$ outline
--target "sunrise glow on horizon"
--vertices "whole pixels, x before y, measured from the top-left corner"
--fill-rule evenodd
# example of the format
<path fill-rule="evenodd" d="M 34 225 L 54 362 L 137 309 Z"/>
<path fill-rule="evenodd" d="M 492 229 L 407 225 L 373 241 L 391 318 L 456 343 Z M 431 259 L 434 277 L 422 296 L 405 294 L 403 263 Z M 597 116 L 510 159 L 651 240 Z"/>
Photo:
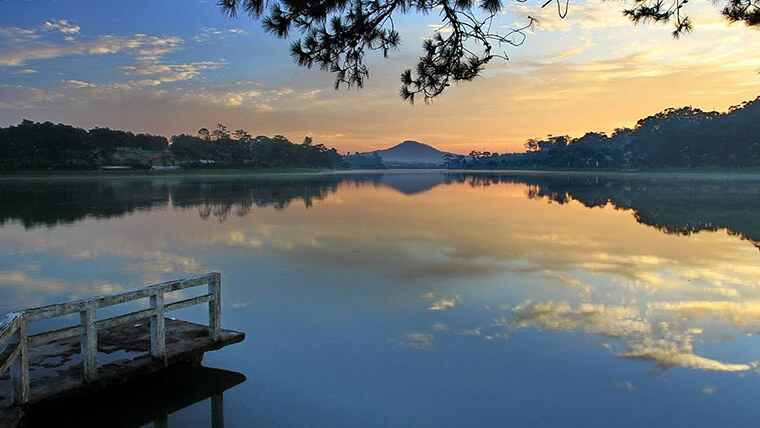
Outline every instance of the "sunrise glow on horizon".
<path fill-rule="evenodd" d="M 307 135 L 342 152 L 381 150 L 405 140 L 417 140 L 457 154 L 481 149 L 499 153 L 522 151 L 524 140 L 549 134 L 579 136 L 588 131 L 612 132 L 617 127 L 633 126 L 636 120 L 669 107 L 687 106 L 720 111 L 760 95 L 760 32 L 724 21 L 717 6 L 709 3 L 688 4 L 695 27 L 694 33 L 677 40 L 671 39 L 669 25 L 634 25 L 621 15 L 624 3 L 572 3 L 567 18 L 561 20 L 553 7 L 539 8 L 543 2 L 507 3 L 501 20 L 504 25 L 518 25 L 529 15 L 539 19 L 539 25 L 528 32 L 524 46 L 506 48 L 510 61 L 492 62 L 477 81 L 454 86 L 428 106 L 420 102 L 411 107 L 398 97 L 399 73 L 414 65 L 424 38 L 431 35 L 439 18 L 434 14 L 400 16 L 396 23 L 404 44 L 385 61 L 380 55 L 369 59 L 370 77 L 364 89 L 332 90 L 333 75 L 319 71 L 297 67 L 288 55 L 289 40 L 279 40 L 261 30 L 260 24 L 244 16 L 234 19 L 224 16 L 213 1 L 183 2 L 135 2 L 118 11 L 113 4 L 81 2 L 3 2 L 0 20 L 0 127 L 15 124 L 24 119 L 65 123 L 89 129 L 96 126 L 166 135 L 190 133 L 222 123 L 230 129 L 244 129 L 253 135 L 283 135 L 298 143 Z"/>

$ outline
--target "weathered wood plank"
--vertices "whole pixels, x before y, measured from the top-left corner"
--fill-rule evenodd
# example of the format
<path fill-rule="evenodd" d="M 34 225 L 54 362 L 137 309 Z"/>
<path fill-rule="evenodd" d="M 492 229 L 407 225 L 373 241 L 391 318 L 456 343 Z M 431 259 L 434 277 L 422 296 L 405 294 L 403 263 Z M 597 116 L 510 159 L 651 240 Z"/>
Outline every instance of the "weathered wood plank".
<path fill-rule="evenodd" d="M 66 338 L 79 336 L 84 333 L 84 327 L 80 325 L 71 327 L 59 329 L 33 335 L 28 338 L 30 346 L 34 346 L 43 343 Z"/>
<path fill-rule="evenodd" d="M 0 322 L 0 347 L 2 347 L 11 337 L 15 332 L 20 322 L 22 314 L 14 312 L 6 315 Z"/>
<path fill-rule="evenodd" d="M 165 293 L 207 284 L 215 278 L 219 278 L 220 274 L 215 272 L 213 273 L 192 276 L 178 280 L 168 281 L 146 287 L 132 289 L 112 294 L 99 296 L 66 303 L 54 304 L 25 310 L 24 313 L 28 322 L 68 315 L 84 311 L 86 307 L 95 302 L 97 308 L 111 306 L 143 298 L 147 298 L 154 294 L 159 290 Z"/>
<path fill-rule="evenodd" d="M 210 281 L 208 284 L 208 288 L 209 294 L 213 296 L 212 300 L 208 302 L 209 320 L 209 335 L 212 340 L 219 340 L 221 329 L 221 276 L 217 273 L 213 273 Z"/>
<path fill-rule="evenodd" d="M 213 299 L 213 295 L 204 295 L 179 301 L 174 302 L 164 305 L 164 312 L 174 311 L 186 308 L 192 306 L 204 303 L 209 302 Z"/>
<path fill-rule="evenodd" d="M 0 375 L 4 374 L 11 366 L 15 360 L 19 355 L 21 351 L 21 347 L 18 345 L 12 345 L 7 349 L 0 355 Z"/>
<path fill-rule="evenodd" d="M 155 315 L 156 311 L 152 308 L 143 310 L 127 314 L 104 319 L 97 321 L 98 329 L 110 328 L 111 327 L 123 324 L 135 322 L 142 319 Z"/>
<path fill-rule="evenodd" d="M 127 302 L 143 298 L 147 298 L 159 291 L 164 293 L 176 291 L 206 284 L 212 276 L 207 274 L 186 279 L 170 281 L 143 288 L 130 290 L 109 295 L 102 296 L 92 299 L 97 301 L 100 307 L 110 306 Z"/>
<path fill-rule="evenodd" d="M 153 358 L 163 361 L 166 365 L 166 345 L 164 309 L 164 297 L 163 293 L 159 293 L 150 297 L 150 302 L 151 308 L 155 313 L 150 319 L 151 350 L 151 354 Z"/>
<path fill-rule="evenodd" d="M 81 348 L 83 371 L 84 378 L 86 382 L 92 382 L 98 379 L 98 336 L 96 320 L 96 310 L 94 305 L 91 305 L 80 313 L 81 321 L 84 328 L 84 333 L 81 337 Z"/>
<path fill-rule="evenodd" d="M 29 337 L 30 344 L 35 345 L 46 342 L 77 336 L 83 334 L 84 330 L 82 325 L 75 326 L 36 334 Z M 112 317 L 97 321 L 98 329 L 108 328 L 122 324 L 134 322 L 155 315 L 155 310 L 151 308 L 123 315 Z M 175 311 L 199 304 L 207 303 L 213 298 L 209 294 L 201 296 L 171 303 L 164 306 L 164 312 Z"/>
<path fill-rule="evenodd" d="M 19 342 L 17 348 L 20 352 L 17 358 L 13 359 L 10 370 L 11 374 L 12 394 L 14 404 L 21 405 L 28 403 L 30 399 L 30 384 L 29 361 L 29 352 L 27 336 L 27 325 L 22 316 L 18 325 L 18 329 L 17 333 Z"/>

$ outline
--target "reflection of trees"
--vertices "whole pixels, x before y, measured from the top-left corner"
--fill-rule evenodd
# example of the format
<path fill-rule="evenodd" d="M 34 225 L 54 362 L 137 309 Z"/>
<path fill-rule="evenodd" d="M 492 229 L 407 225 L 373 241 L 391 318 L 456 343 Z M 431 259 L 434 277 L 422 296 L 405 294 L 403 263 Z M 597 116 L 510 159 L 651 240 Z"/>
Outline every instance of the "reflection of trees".
<path fill-rule="evenodd" d="M 197 209 L 200 217 L 225 221 L 231 217 L 248 215 L 253 207 L 270 207 L 281 210 L 300 200 L 308 208 L 344 186 L 363 187 L 389 187 L 410 195 L 426 191 L 439 185 L 457 183 L 478 187 L 509 183 L 527 185 L 526 196 L 533 199 L 545 199 L 562 204 L 574 199 L 589 207 L 603 206 L 610 203 L 617 209 L 631 209 L 639 222 L 656 227 L 667 233 L 688 234 L 704 230 L 726 229 L 731 233 L 760 243 L 760 187 L 757 180 L 659 178 L 628 176 L 565 175 L 462 173 L 404 174 L 375 174 L 320 175 L 284 178 L 148 179 L 83 180 L 39 181 L 0 181 L 0 224 L 10 220 L 19 220 L 27 227 L 70 223 L 87 217 L 104 218 L 127 215 L 136 211 L 164 208 L 170 204 L 181 209 Z"/>
<path fill-rule="evenodd" d="M 315 176 L 307 178 L 209 181 L 193 181 L 187 180 L 177 183 L 171 190 L 172 204 L 176 207 L 186 209 L 197 207 L 200 217 L 205 219 L 213 217 L 221 222 L 225 221 L 233 215 L 240 217 L 248 215 L 253 206 L 262 207 L 272 207 L 278 210 L 283 210 L 296 200 L 302 201 L 307 208 L 312 207 L 315 201 L 322 200 L 332 193 L 336 192 L 340 181 L 339 177 L 331 176 Z"/>
<path fill-rule="evenodd" d="M 638 222 L 656 227 L 666 233 L 686 235 L 704 230 L 713 231 L 726 228 L 730 233 L 755 242 L 760 242 L 760 191 L 760 182 L 752 179 L 678 178 L 671 177 L 649 178 L 630 176 L 559 175 L 449 174 L 446 182 L 468 183 L 473 186 L 482 186 L 498 183 L 527 184 L 527 197 L 535 199 L 545 199 L 562 204 L 574 199 L 588 207 L 600 207 L 610 204 L 618 209 L 632 210 Z"/>
<path fill-rule="evenodd" d="M 19 220 L 26 228 L 43 225 L 50 226 L 75 222 L 87 216 L 98 218 L 109 218 L 166 206 L 168 201 L 168 188 L 164 186 L 155 186 L 148 180 L 139 181 L 123 180 L 115 180 L 103 182 L 97 180 L 77 181 L 62 181 L 53 180 L 44 182 L 40 181 L 0 182 L 0 225 L 10 220 Z"/>
<path fill-rule="evenodd" d="M 185 209 L 196 208 L 203 219 L 213 217 L 223 222 L 232 216 L 246 216 L 253 206 L 284 209 L 295 201 L 302 201 L 307 208 L 336 191 L 341 179 L 335 176 L 315 176 L 306 178 L 274 179 L 227 179 L 223 180 L 177 179 L 160 180 L 140 179 L 91 180 L 13 181 L 0 182 L 0 225 L 12 220 L 20 221 L 26 228 L 45 225 L 49 226 L 72 223 L 88 217 L 105 218 L 120 217 L 134 212 L 166 208 L 170 203 L 175 207 Z"/>

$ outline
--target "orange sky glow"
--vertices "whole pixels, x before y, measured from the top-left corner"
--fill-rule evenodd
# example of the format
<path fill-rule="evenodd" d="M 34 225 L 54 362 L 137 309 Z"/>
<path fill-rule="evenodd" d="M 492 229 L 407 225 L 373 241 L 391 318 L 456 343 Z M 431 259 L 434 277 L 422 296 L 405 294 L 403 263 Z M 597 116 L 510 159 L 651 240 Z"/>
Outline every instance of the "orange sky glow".
<path fill-rule="evenodd" d="M 554 9 L 530 2 L 506 7 L 508 12 L 499 18 L 504 25 L 519 25 L 528 14 L 538 19 L 540 24 L 528 32 L 524 46 L 507 48 L 509 61 L 492 62 L 477 81 L 453 86 L 431 104 L 406 105 L 398 96 L 400 71 L 414 65 L 423 38 L 430 35 L 439 18 L 435 15 L 402 17 L 398 23 L 404 45 L 388 59 L 370 57 L 370 77 L 363 89 L 333 90 L 331 74 L 297 67 L 287 55 L 288 40 L 277 40 L 261 32 L 258 23 L 242 18 L 234 20 L 221 16 L 212 4 L 197 5 L 216 28 L 200 23 L 189 32 L 143 28 L 135 34 L 98 29 L 74 12 L 67 19 L 14 22 L 11 17 L 0 23 L 0 34 L 6 46 L 0 49 L 0 126 L 14 124 L 23 119 L 68 123 L 87 128 L 98 126 L 161 134 L 195 133 L 200 127 L 213 128 L 218 123 L 256 135 L 283 135 L 298 143 L 307 135 L 343 153 L 383 149 L 410 138 L 458 154 L 480 149 L 498 153 L 523 151 L 524 140 L 549 134 L 579 136 L 588 131 L 612 132 L 617 127 L 633 126 L 638 119 L 670 107 L 690 106 L 720 111 L 760 95 L 760 32 L 724 22 L 717 4 L 689 4 L 695 32 L 674 41 L 669 25 L 634 25 L 622 16 L 623 2 L 572 4 L 567 18 L 561 20 Z M 52 40 L 55 31 L 65 40 Z"/>

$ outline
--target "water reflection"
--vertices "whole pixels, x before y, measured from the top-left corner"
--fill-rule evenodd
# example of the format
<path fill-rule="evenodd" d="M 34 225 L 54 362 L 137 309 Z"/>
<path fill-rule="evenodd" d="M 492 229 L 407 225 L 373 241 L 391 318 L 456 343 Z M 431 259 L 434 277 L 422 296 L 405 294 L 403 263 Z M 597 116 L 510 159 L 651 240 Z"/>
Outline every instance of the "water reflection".
<path fill-rule="evenodd" d="M 10 221 L 19 221 L 27 228 L 72 223 L 89 217 L 103 219 L 124 216 L 138 211 L 164 208 L 171 202 L 173 206 L 180 208 L 197 208 L 201 218 L 214 217 L 224 222 L 234 210 L 236 216 L 245 216 L 252 206 L 271 206 L 282 210 L 296 200 L 302 201 L 308 208 L 314 201 L 323 199 L 327 194 L 335 192 L 340 181 L 337 177 L 323 176 L 313 176 L 308 178 L 264 180 L 174 179 L 156 179 L 66 180 L 38 181 L 34 180 L 14 181 L 10 180 L 0 181 L 0 197 L 4 202 L 0 208 L 0 224 Z"/>
<path fill-rule="evenodd" d="M 224 395 L 226 391 L 244 382 L 246 378 L 243 374 L 234 372 L 200 366 L 202 367 L 178 367 L 159 374 L 99 393 L 88 396 L 86 400 L 80 399 L 70 399 L 36 407 L 26 415 L 24 422 L 27 427 L 42 427 L 61 426 L 134 428 L 143 426 L 170 427 L 206 426 L 212 428 L 224 428 Z M 190 412 L 183 410 L 207 400 L 210 405 L 203 409 L 197 408 Z M 185 412 L 176 418 L 171 415 Z"/>
<path fill-rule="evenodd" d="M 472 187 L 512 184 L 527 185 L 526 197 L 542 199 L 562 204 L 575 200 L 590 208 L 611 205 L 618 209 L 632 210 L 640 223 L 656 227 L 666 233 L 685 234 L 723 229 L 755 242 L 760 242 L 760 186 L 756 177 L 739 179 L 728 176 L 692 176 L 688 178 L 673 176 L 567 174 L 473 173 L 439 172 L 435 173 L 393 173 L 310 175 L 293 178 L 253 178 L 247 177 L 225 178 L 74 180 L 32 181 L 0 181 L 0 225 L 10 221 L 20 221 L 26 228 L 71 223 L 88 217 L 108 219 L 144 210 L 165 208 L 168 204 L 178 208 L 196 208 L 200 217 L 225 221 L 232 216 L 247 216 L 252 206 L 285 209 L 293 202 L 302 202 L 307 208 L 336 192 L 340 186 L 360 186 L 387 187 L 407 195 L 422 193 L 438 187 L 464 183 Z"/>
<path fill-rule="evenodd" d="M 716 424 L 730 407 L 746 423 L 760 415 L 751 399 L 759 389 L 760 273 L 757 179 L 565 174 L 430 173 L 330 174 L 292 178 L 203 178 L 89 182 L 87 191 L 54 190 L 67 183 L 45 183 L 0 183 L 0 194 L 62 194 L 74 198 L 0 205 L 0 311 L 102 293 L 206 271 L 223 272 L 225 326 L 249 332 L 249 340 L 232 350 L 209 354 L 216 366 L 233 367 L 251 379 L 226 395 L 234 403 L 233 426 L 247 426 L 246 412 L 254 412 L 273 425 L 357 426 L 388 419 L 387 426 L 500 426 L 511 420 L 518 426 L 663 426 Z M 78 208 L 56 218 L 57 204 Z M 629 424 L 617 419 L 621 407 L 628 410 Z M 661 419 L 673 412 L 684 420 Z M 119 197 L 121 187 L 133 193 Z M 593 407 L 592 414 L 574 411 Z"/>

